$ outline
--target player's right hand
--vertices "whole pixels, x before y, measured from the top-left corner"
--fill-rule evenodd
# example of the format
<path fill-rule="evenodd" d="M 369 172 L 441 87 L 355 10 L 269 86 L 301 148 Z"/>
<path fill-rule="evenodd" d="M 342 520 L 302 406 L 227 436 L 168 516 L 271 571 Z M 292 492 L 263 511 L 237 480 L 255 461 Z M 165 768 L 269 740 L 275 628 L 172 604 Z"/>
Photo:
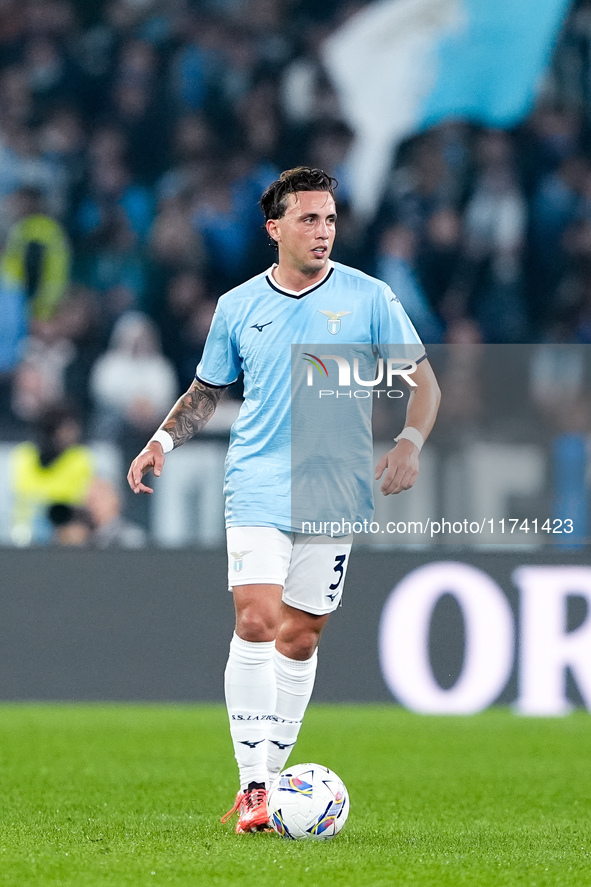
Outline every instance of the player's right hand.
<path fill-rule="evenodd" d="M 132 462 L 127 476 L 127 480 L 134 493 L 153 493 L 153 489 L 149 487 L 142 482 L 143 477 L 148 471 L 152 470 L 155 477 L 159 477 L 165 462 L 163 449 L 161 444 L 156 441 L 150 441 Z"/>

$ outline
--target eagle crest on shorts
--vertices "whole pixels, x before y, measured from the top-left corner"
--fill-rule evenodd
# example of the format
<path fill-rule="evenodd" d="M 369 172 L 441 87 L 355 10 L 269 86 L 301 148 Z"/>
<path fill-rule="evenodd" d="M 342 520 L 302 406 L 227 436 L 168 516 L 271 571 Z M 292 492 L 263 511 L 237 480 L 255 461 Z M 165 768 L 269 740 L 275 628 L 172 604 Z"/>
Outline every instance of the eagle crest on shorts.
<path fill-rule="evenodd" d="M 230 554 L 233 559 L 233 570 L 237 573 L 241 571 L 243 567 L 243 558 L 252 551 L 247 549 L 247 551 L 237 552 L 230 552 Z"/>

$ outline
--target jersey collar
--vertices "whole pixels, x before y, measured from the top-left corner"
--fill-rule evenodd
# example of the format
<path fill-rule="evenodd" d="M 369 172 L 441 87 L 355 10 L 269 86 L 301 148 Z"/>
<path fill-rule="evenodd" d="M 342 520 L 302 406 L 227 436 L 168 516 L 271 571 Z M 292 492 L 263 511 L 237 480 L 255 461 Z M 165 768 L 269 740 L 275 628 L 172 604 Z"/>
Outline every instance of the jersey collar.
<path fill-rule="evenodd" d="M 330 278 L 334 271 L 334 263 L 329 259 L 327 272 L 321 280 L 314 284 L 302 290 L 296 292 L 282 287 L 276 282 L 273 276 L 273 271 L 277 266 L 276 262 L 270 267 L 266 273 L 266 280 L 270 287 L 281 294 L 295 299 L 299 299 L 310 293 L 324 284 Z"/>

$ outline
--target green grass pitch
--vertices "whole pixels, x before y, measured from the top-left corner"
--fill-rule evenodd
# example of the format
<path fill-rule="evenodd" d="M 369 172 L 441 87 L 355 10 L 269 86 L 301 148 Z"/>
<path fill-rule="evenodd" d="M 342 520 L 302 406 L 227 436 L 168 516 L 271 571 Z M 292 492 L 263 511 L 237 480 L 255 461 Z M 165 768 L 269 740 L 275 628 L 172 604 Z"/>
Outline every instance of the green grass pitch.
<path fill-rule="evenodd" d="M 221 706 L 63 705 L 0 705 L 0 884 L 12 887 L 141 887 L 150 885 L 264 887 L 303 885 L 330 887 L 436 887 L 591 887 L 591 718 L 581 711 L 562 719 L 524 719 L 500 709 L 465 718 L 419 717 L 389 706 L 310 706 L 292 762 L 317 761 L 334 769 L 346 781 L 351 797 L 351 816 L 341 835 L 329 842 L 293 842 L 265 834 L 235 836 L 232 825 L 221 826 L 219 818 L 234 801 L 236 777 L 224 710 Z"/>

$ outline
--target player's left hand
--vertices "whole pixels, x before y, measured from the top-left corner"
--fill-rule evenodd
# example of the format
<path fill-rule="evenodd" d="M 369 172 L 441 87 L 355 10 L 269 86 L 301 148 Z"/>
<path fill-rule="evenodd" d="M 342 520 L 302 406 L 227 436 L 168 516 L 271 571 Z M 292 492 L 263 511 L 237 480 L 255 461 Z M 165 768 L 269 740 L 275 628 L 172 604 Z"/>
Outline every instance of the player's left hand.
<path fill-rule="evenodd" d="M 152 470 L 155 477 L 159 477 L 164 467 L 164 454 L 162 446 L 158 441 L 151 440 L 133 461 L 128 472 L 127 480 L 134 493 L 144 493 L 149 494 L 153 493 L 153 489 L 143 483 L 143 477 L 148 471 Z"/>
<path fill-rule="evenodd" d="M 375 480 L 383 478 L 380 490 L 385 495 L 395 494 L 411 488 L 415 482 L 419 472 L 419 450 L 410 440 L 402 439 L 380 459 L 376 467 Z"/>

